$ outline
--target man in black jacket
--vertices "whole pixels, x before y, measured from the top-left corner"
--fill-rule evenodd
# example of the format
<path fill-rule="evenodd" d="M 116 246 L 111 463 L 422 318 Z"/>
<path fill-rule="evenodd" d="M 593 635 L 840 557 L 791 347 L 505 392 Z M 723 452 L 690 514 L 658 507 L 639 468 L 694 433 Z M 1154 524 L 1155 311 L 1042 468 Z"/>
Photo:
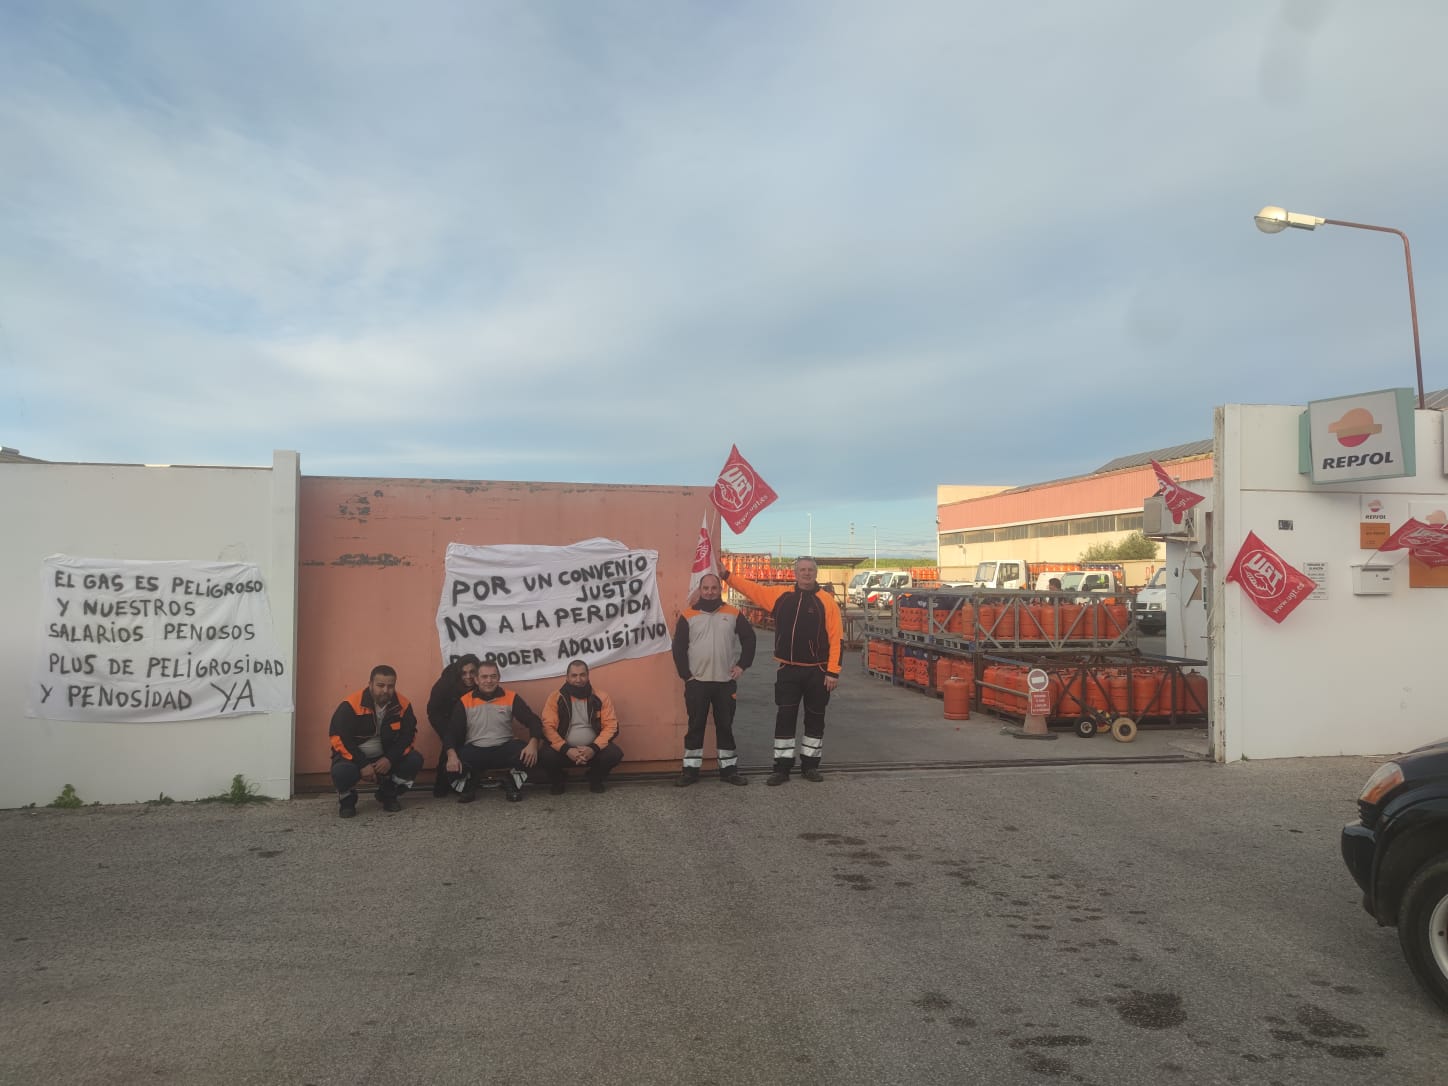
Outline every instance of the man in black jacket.
<path fill-rule="evenodd" d="M 414 749 L 417 722 L 409 701 L 396 693 L 397 672 L 389 665 L 377 665 L 370 673 L 368 686 L 340 702 L 331 719 L 329 733 L 332 755 L 331 776 L 339 796 L 339 817 L 355 817 L 358 780 L 377 784 L 376 799 L 388 813 L 400 811 L 399 795 L 410 788 L 423 763 L 422 755 Z"/>
<path fill-rule="evenodd" d="M 474 689 L 479 658 L 470 652 L 445 667 L 431 690 L 426 709 L 428 721 L 442 743 L 434 779 L 434 797 L 443 797 L 448 794 L 453 780 L 446 770 L 448 735 L 453 708 L 462 696 Z"/>

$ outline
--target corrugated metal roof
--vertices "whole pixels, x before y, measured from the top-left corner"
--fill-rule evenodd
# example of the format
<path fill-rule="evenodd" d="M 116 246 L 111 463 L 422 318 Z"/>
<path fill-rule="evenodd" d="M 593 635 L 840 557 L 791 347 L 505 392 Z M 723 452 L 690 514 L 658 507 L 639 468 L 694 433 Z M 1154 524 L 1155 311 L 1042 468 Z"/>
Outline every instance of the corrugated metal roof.
<path fill-rule="evenodd" d="M 1096 469 L 1090 474 L 1100 474 L 1128 468 L 1146 465 L 1152 460 L 1163 462 L 1213 454 L 1213 440 L 1209 438 L 1180 445 L 1119 457 Z"/>

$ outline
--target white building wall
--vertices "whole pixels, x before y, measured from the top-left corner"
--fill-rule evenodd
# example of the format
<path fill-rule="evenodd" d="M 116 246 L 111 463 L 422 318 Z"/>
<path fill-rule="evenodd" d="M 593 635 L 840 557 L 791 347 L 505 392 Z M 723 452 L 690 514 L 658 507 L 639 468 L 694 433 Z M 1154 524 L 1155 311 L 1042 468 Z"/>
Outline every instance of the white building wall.
<path fill-rule="evenodd" d="M 6 513 L 0 595 L 6 602 L 0 625 L 0 688 L 11 693 L 0 713 L 7 759 L 0 777 L 0 808 L 47 804 L 69 783 L 85 802 L 117 803 L 154 799 L 162 792 L 179 801 L 225 792 L 238 772 L 269 796 L 286 797 L 292 792 L 293 712 L 167 723 L 103 723 L 26 718 L 23 695 L 32 674 L 41 622 L 40 563 L 49 554 L 122 559 L 255 562 L 265 579 L 278 646 L 289 673 L 295 677 L 299 462 L 295 452 L 276 452 L 270 468 L 158 467 L 82 464 L 7 464 L 0 467 L 0 506 Z"/>
<path fill-rule="evenodd" d="M 1213 528 L 1212 690 L 1215 707 L 1213 748 L 1219 760 L 1327 755 L 1400 753 L 1448 734 L 1448 667 L 1444 667 L 1443 631 L 1448 612 L 1448 589 L 1409 588 L 1405 553 L 1389 551 L 1374 560 L 1396 564 L 1391 595 L 1353 596 L 1350 565 L 1366 561 L 1372 552 L 1358 548 L 1362 494 L 1380 497 L 1395 529 L 1408 517 L 1408 502 L 1448 499 L 1443 452 L 1443 415 L 1434 411 L 1416 411 L 1417 477 L 1315 487 L 1298 470 L 1298 419 L 1303 407 L 1227 405 L 1216 412 L 1216 503 Z M 1308 562 L 1326 562 L 1327 599 L 1305 601 L 1279 625 L 1260 612 L 1237 584 L 1225 585 L 1224 579 L 1249 529 L 1299 570 Z"/>

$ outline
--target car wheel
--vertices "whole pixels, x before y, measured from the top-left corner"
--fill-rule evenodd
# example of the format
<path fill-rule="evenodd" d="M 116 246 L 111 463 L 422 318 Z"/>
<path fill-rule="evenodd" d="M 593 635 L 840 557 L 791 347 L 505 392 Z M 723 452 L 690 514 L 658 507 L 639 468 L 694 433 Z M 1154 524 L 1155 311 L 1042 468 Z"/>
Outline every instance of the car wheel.
<path fill-rule="evenodd" d="M 1408 884 L 1403 894 L 1398 921 L 1399 940 L 1408 964 L 1419 981 L 1442 1008 L 1448 1011 L 1448 854 L 1441 854 L 1420 867 Z"/>

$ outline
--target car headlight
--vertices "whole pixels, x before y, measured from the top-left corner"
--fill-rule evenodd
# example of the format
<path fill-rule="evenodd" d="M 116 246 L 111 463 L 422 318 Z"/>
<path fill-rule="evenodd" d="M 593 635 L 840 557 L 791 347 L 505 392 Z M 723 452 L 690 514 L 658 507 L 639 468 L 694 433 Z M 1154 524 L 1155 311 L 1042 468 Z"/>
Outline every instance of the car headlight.
<path fill-rule="evenodd" d="M 1401 767 L 1395 762 L 1389 761 L 1380 766 L 1370 777 L 1364 786 L 1358 801 L 1376 807 L 1386 795 L 1403 783 L 1404 779 Z"/>

